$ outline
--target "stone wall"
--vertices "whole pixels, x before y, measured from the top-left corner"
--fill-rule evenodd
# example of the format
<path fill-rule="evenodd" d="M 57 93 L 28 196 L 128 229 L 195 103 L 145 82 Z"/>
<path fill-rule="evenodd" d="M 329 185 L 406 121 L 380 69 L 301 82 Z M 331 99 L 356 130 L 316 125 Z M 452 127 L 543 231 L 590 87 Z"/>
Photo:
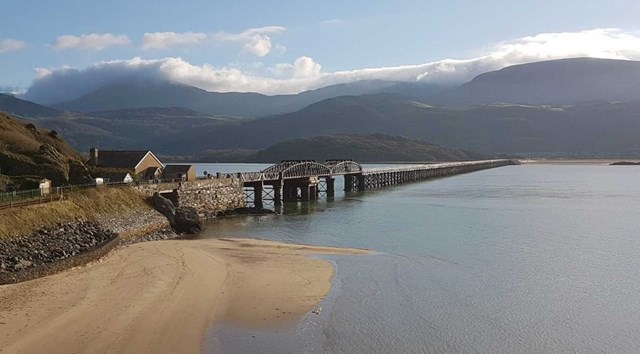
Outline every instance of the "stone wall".
<path fill-rule="evenodd" d="M 171 191 L 180 187 L 180 183 L 152 183 L 148 184 L 144 184 L 136 185 L 133 188 L 137 190 L 150 197 L 156 192 L 163 193 L 161 192 Z"/>
<path fill-rule="evenodd" d="M 175 183 L 147 184 L 134 187 L 145 194 L 151 196 L 154 192 L 164 193 L 175 190 L 178 195 L 163 195 L 172 200 L 177 200 L 179 206 L 193 207 L 202 215 L 206 217 L 211 217 L 220 211 L 231 210 L 237 208 L 244 207 L 246 203 L 242 182 L 236 179 L 221 178 L 219 179 L 206 179 L 189 182 Z"/>
<path fill-rule="evenodd" d="M 236 179 L 207 179 L 190 182 L 184 182 L 178 189 L 178 202 L 179 206 L 186 206 L 193 207 L 200 213 L 208 217 L 214 215 L 218 212 L 246 206 L 246 200 L 243 189 L 243 185 L 241 181 Z"/>

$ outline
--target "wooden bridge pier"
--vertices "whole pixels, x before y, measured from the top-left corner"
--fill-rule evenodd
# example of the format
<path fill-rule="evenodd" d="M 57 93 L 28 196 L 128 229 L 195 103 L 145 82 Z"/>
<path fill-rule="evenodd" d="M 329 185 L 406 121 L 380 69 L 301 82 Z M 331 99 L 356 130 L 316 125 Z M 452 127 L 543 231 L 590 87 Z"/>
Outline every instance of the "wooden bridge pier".
<path fill-rule="evenodd" d="M 260 208 L 264 207 L 264 183 L 261 181 L 255 182 L 244 183 L 245 195 L 249 194 L 246 192 L 247 187 L 251 189 L 251 193 L 253 200 L 252 200 L 255 207 Z"/>
<path fill-rule="evenodd" d="M 325 187 L 324 191 L 326 195 L 327 198 L 333 198 L 335 195 L 335 178 L 331 176 L 324 176 L 323 179 L 324 179 Z"/>
<path fill-rule="evenodd" d="M 291 179 L 283 181 L 283 198 L 284 202 L 303 201 L 308 201 L 317 200 L 318 196 L 318 177 L 309 177 L 307 178 Z"/>
<path fill-rule="evenodd" d="M 385 187 L 400 184 L 421 181 L 436 178 L 461 174 L 487 169 L 511 165 L 516 165 L 517 163 L 511 160 L 487 160 L 485 161 L 477 161 L 434 164 L 409 167 L 391 168 L 387 168 L 363 171 L 363 173 L 354 175 L 350 178 L 350 184 L 345 184 L 345 190 L 352 191 L 361 191 Z M 344 177 L 346 182 L 347 176 Z"/>
<path fill-rule="evenodd" d="M 277 180 L 275 181 L 264 181 L 262 185 L 270 187 L 268 188 L 263 188 L 262 193 L 263 193 L 262 197 L 263 201 L 273 201 L 274 205 L 281 205 L 283 200 L 282 191 L 283 193 L 283 186 L 282 181 Z M 253 193 L 258 192 L 254 188 Z M 247 184 L 245 182 L 245 187 Z"/>
<path fill-rule="evenodd" d="M 355 174 L 344 174 L 344 191 L 347 192 L 363 191 L 364 189 L 361 187 L 365 185 L 365 178 L 363 173 L 359 173 Z"/>

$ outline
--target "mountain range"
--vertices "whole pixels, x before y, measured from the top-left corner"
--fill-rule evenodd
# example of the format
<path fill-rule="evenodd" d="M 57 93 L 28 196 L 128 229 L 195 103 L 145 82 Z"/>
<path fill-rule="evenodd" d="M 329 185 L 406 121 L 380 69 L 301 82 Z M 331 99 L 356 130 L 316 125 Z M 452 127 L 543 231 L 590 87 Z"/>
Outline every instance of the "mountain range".
<path fill-rule="evenodd" d="M 592 58 L 579 58 L 548 61 L 511 66 L 497 71 L 481 74 L 462 86 L 426 97 L 426 102 L 441 105 L 474 105 L 501 102 L 540 105 L 563 105 L 595 100 L 614 101 L 627 101 L 640 100 L 640 62 L 636 61 L 596 59 Z"/>
<path fill-rule="evenodd" d="M 384 92 L 392 92 L 405 95 L 425 95 L 440 91 L 440 87 L 425 84 L 396 82 L 377 80 L 369 80 L 351 83 L 334 85 L 293 95 L 282 95 L 268 96 L 263 94 L 234 92 L 226 93 L 209 92 L 195 87 L 171 82 L 137 81 L 107 85 L 93 92 L 71 101 L 58 103 L 51 106 L 59 110 L 91 112 L 99 111 L 171 106 L 188 108 L 209 115 L 251 118 L 295 111 L 322 100 L 345 95 L 360 95 Z"/>
<path fill-rule="evenodd" d="M 294 95 L 267 96 L 254 93 L 212 93 L 197 88 L 169 82 L 143 84 L 136 82 L 109 85 L 82 97 L 48 107 L 6 96 L 0 96 L 0 109 L 35 121 L 40 126 L 61 132 L 72 145 L 82 150 L 95 145 L 107 148 L 149 148 L 166 155 L 197 155 L 206 150 L 259 150 L 292 139 L 341 134 L 384 134 L 405 136 L 449 147 L 498 154 L 577 156 L 640 155 L 640 143 L 636 141 L 640 133 L 640 62 L 602 59 L 576 58 L 518 65 L 479 75 L 470 82 L 454 88 L 438 87 L 426 84 L 385 81 L 365 81 L 331 86 Z"/>
<path fill-rule="evenodd" d="M 324 135 L 307 138 L 297 138 L 275 144 L 265 149 L 257 150 L 244 149 L 226 150 L 204 150 L 198 160 L 205 162 L 261 162 L 265 163 L 290 159 L 299 160 L 309 159 L 319 161 L 344 158 L 347 153 L 349 158 L 360 162 L 372 163 L 391 162 L 411 162 L 460 161 L 492 158 L 496 155 L 478 153 L 461 149 L 449 148 L 429 143 L 418 139 L 382 134 L 337 134 L 333 135 Z"/>

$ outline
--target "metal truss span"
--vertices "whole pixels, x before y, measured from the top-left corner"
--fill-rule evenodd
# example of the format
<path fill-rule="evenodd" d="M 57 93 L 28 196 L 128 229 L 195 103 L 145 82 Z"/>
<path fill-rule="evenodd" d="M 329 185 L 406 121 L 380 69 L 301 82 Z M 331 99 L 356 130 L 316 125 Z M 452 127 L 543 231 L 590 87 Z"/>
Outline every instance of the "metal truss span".
<path fill-rule="evenodd" d="M 334 195 L 335 185 L 335 176 L 344 176 L 344 192 L 355 192 L 387 187 L 394 185 L 421 181 L 436 178 L 455 175 L 504 166 L 520 164 L 516 161 L 505 159 L 494 160 L 472 161 L 416 165 L 374 169 L 363 169 L 362 165 L 352 160 L 328 160 L 322 163 L 311 160 L 286 160 L 258 172 L 239 173 L 234 175 L 241 180 L 245 188 L 249 188 L 252 192 L 247 199 L 248 203 L 261 208 L 264 200 L 271 200 L 277 205 L 283 202 L 306 201 L 316 200 L 321 196 L 331 199 Z"/>

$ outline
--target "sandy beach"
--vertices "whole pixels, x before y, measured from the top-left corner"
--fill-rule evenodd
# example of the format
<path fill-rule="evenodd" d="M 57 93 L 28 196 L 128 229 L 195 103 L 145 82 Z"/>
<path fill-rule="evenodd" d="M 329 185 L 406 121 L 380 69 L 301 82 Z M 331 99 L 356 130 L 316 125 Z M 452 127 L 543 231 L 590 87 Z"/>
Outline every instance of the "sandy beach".
<path fill-rule="evenodd" d="M 135 244 L 115 250 L 99 261 L 51 276 L 19 284 L 0 286 L 0 353 L 201 353 L 205 333 L 215 323 L 222 321 L 249 328 L 292 324 L 315 307 L 330 289 L 333 270 L 330 262 L 307 256 L 317 254 L 356 254 L 368 252 L 360 250 L 305 246 L 246 239 L 221 239 L 217 240 L 164 241 Z"/>

